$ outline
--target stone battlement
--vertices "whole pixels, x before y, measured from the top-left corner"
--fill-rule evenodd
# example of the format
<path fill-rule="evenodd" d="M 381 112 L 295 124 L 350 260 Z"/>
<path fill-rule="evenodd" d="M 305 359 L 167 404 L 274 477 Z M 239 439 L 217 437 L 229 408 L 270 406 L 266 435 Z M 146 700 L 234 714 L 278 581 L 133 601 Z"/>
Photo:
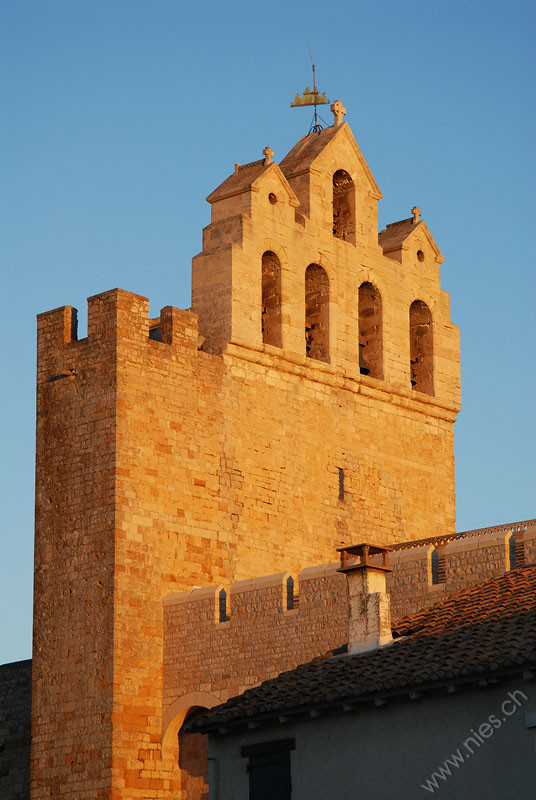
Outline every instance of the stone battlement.
<path fill-rule="evenodd" d="M 289 573 L 281 573 L 257 579 L 237 582 L 229 588 L 230 607 L 227 621 L 220 605 L 221 585 L 172 595 L 164 599 L 164 708 L 183 695 L 207 690 L 218 700 L 226 698 L 345 642 L 347 614 L 346 577 L 337 571 L 338 563 L 303 570 L 299 576 L 299 605 L 292 608 L 288 583 Z M 206 659 L 206 652 L 211 652 L 211 659 Z"/>
<path fill-rule="evenodd" d="M 77 329 L 77 309 L 72 306 L 65 306 L 39 314 L 37 318 L 38 346 L 38 355 L 45 358 L 50 355 L 59 353 L 65 347 L 71 345 L 71 353 L 82 352 L 82 348 L 98 343 L 103 344 L 108 340 L 117 337 L 140 340 L 149 340 L 172 345 L 178 340 L 183 344 L 189 341 L 192 347 L 199 346 L 198 335 L 197 316 L 190 311 L 167 306 L 161 309 L 159 318 L 149 319 L 149 298 L 119 289 L 114 289 L 88 298 L 88 337 L 78 340 Z"/>

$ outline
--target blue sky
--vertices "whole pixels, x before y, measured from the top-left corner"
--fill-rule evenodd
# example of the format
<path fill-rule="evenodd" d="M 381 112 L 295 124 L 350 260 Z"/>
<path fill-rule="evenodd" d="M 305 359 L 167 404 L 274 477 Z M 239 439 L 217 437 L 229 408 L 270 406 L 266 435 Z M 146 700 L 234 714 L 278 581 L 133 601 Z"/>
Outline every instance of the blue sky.
<path fill-rule="evenodd" d="M 80 309 L 80 336 L 85 335 L 87 296 L 118 286 L 148 296 L 155 316 L 163 305 L 190 306 L 190 260 L 201 248 L 201 229 L 210 221 L 205 196 L 232 171 L 234 163 L 256 160 L 270 144 L 278 161 L 309 128 L 310 111 L 288 107 L 294 95 L 310 83 L 309 42 L 317 64 L 318 85 L 331 100 L 341 99 L 348 112 L 346 117 L 381 189 L 380 226 L 405 217 L 416 202 L 443 253 L 442 284 L 451 295 L 452 319 L 462 330 L 462 412 L 455 426 L 458 530 L 535 517 L 534 490 L 534 184 L 534 58 L 534 3 L 457 0 L 378 0 L 374 2 L 208 2 L 195 6 L 174 0 L 3 0 L 0 6 L 1 156 L 1 249 L 4 332 L 2 343 L 2 534 L 0 663 L 31 656 L 35 370 L 35 314 L 68 303 Z"/>

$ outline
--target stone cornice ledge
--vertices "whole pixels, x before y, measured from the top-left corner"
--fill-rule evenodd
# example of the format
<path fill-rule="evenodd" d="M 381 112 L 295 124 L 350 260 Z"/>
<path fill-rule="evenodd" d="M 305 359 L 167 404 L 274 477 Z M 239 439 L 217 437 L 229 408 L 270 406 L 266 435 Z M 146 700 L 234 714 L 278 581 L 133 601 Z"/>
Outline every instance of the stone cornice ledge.
<path fill-rule="evenodd" d="M 241 341 L 235 337 L 227 346 L 223 354 L 224 360 L 235 358 L 264 367 L 274 367 L 284 372 L 335 388 L 343 389 L 363 396 L 450 422 L 455 422 L 459 409 L 457 405 L 439 400 L 435 397 L 421 394 L 417 397 L 409 391 L 364 376 L 354 377 L 339 368 L 326 363 L 283 352 L 277 348 L 264 345 L 256 347 L 249 342 Z"/>

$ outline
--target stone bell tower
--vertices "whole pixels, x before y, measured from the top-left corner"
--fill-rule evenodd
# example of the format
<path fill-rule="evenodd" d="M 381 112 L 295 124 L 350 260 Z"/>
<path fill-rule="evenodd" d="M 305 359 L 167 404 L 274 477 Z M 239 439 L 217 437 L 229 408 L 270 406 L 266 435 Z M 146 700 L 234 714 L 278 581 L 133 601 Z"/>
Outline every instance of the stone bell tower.
<path fill-rule="evenodd" d="M 209 195 L 213 218 L 203 233 L 203 250 L 193 261 L 192 310 L 164 307 L 158 319 L 149 319 L 147 298 L 117 289 L 89 298 L 87 339 L 76 339 L 76 310 L 68 306 L 41 314 L 38 323 L 35 615 L 34 640 L 32 800 L 53 796 L 102 800 L 178 796 L 180 777 L 177 762 L 165 751 L 166 715 L 177 698 L 165 696 L 162 683 L 163 599 L 173 592 L 302 568 L 332 560 L 335 549 L 359 538 L 385 544 L 454 532 L 453 424 L 459 407 L 459 349 L 457 328 L 450 322 L 449 297 L 440 287 L 441 254 L 419 212 L 377 233 L 377 202 L 382 196 L 346 121 L 341 103 L 333 104 L 334 126 L 302 138 L 278 165 L 270 148 L 255 162 L 241 165 Z"/>

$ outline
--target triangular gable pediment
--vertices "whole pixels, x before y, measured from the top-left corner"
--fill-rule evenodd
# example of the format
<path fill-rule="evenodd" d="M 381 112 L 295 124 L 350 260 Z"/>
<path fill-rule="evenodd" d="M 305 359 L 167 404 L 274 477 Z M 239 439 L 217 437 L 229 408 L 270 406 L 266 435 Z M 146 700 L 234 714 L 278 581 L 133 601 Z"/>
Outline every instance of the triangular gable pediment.
<path fill-rule="evenodd" d="M 388 224 L 385 229 L 380 232 L 378 238 L 379 244 L 383 249 L 385 256 L 394 251 L 408 248 L 410 239 L 418 232 L 425 237 L 433 252 L 436 259 L 439 263 L 443 263 L 444 259 L 440 251 L 425 222 L 422 220 L 415 224 L 412 217 L 395 223 Z"/>
<path fill-rule="evenodd" d="M 352 133 L 349 126 L 346 122 L 339 126 L 325 129 L 318 133 L 309 134 L 298 142 L 281 162 L 281 168 L 283 172 L 289 179 L 305 172 L 313 170 L 317 161 L 331 150 L 341 145 L 342 142 L 347 142 L 355 155 L 357 161 L 363 172 L 369 185 L 370 194 L 377 199 L 381 198 L 382 194 Z"/>
<path fill-rule="evenodd" d="M 284 174 L 277 163 L 273 162 L 255 179 L 251 186 L 252 191 L 259 191 L 263 183 L 274 178 L 275 177 L 288 195 L 290 205 L 296 207 L 300 206 L 300 202 L 298 198 L 287 180 Z"/>
<path fill-rule="evenodd" d="M 240 166 L 238 164 L 235 172 L 224 181 L 206 198 L 210 204 L 249 191 L 258 191 L 263 182 L 269 177 L 276 177 L 288 196 L 291 206 L 299 206 L 299 201 L 278 164 L 273 162 L 265 166 L 265 160 L 261 159 L 257 162 Z"/>

